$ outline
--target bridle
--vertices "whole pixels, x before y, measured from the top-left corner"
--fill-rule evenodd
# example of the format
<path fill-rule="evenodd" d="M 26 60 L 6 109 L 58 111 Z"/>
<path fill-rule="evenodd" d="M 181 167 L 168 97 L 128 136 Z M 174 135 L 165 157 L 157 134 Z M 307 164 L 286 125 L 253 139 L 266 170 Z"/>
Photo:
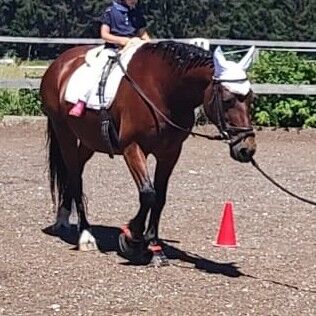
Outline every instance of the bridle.
<path fill-rule="evenodd" d="M 221 94 L 222 87 L 221 84 L 223 82 L 237 82 L 249 80 L 247 78 L 243 79 L 229 80 L 224 80 L 218 79 L 213 77 L 214 89 L 213 97 L 209 104 L 210 106 L 213 102 L 215 108 L 217 121 L 216 125 L 220 133 L 227 141 L 230 146 L 234 146 L 244 139 L 251 136 L 255 136 L 254 130 L 252 126 L 246 127 L 238 127 L 232 126 L 227 123 L 225 119 L 225 114 Z"/>

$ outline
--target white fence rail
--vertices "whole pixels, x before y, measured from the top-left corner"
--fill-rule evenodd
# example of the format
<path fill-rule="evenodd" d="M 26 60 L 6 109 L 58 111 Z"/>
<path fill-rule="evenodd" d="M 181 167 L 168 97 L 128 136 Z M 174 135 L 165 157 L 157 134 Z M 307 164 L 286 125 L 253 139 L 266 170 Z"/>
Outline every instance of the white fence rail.
<path fill-rule="evenodd" d="M 257 94 L 261 94 L 288 95 L 316 95 L 316 85 L 296 85 L 274 84 L 252 84 L 253 91 Z M 20 79 L 12 80 L 0 79 L 0 88 L 5 89 L 39 89 L 40 85 L 41 79 L 35 79 Z"/>
<path fill-rule="evenodd" d="M 3 89 L 39 89 L 40 85 L 41 79 L 11 79 L 13 80 L 7 79 L 0 79 L 0 88 Z"/>
<path fill-rule="evenodd" d="M 316 95 L 316 85 L 306 85 L 286 84 L 252 84 L 252 88 L 253 90 L 256 94 L 275 95 Z"/>
<path fill-rule="evenodd" d="M 280 41 L 272 41 L 250 40 L 217 39 L 195 38 L 178 38 L 171 40 L 187 43 L 204 43 L 206 48 L 210 45 L 237 46 L 250 46 L 254 45 L 259 48 L 272 48 L 303 49 L 301 48 L 310 49 L 316 51 L 316 42 L 302 42 Z M 14 43 L 37 44 L 67 44 L 71 45 L 86 44 L 101 44 L 105 41 L 97 38 L 49 38 L 27 37 L 20 37 L 0 36 L 0 42 L 7 43 Z M 166 40 L 168 39 L 159 39 L 159 41 Z"/>

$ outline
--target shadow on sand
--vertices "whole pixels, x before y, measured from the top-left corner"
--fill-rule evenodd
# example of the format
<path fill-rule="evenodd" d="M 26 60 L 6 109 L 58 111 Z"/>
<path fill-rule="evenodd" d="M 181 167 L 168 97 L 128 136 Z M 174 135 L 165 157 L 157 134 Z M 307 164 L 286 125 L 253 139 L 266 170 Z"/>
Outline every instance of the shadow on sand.
<path fill-rule="evenodd" d="M 170 243 L 179 243 L 176 241 L 171 241 L 163 240 L 162 243 L 163 249 L 166 255 L 169 260 L 179 260 L 179 261 L 192 264 L 197 269 L 212 274 L 220 274 L 229 277 L 236 278 L 243 275 L 235 265 L 235 263 L 218 263 L 188 252 L 183 251 L 175 247 L 170 245 Z M 114 252 L 121 256 L 119 248 L 119 236 L 121 232 L 120 228 L 116 227 L 93 225 L 95 226 L 91 226 L 91 232 L 96 239 L 99 250 L 103 253 Z M 52 226 L 47 227 L 42 230 L 45 234 L 59 238 L 65 242 L 76 247 L 79 236 L 78 237 L 77 225 L 71 225 L 70 229 L 61 229 L 57 231 L 53 231 Z M 192 266 L 182 266 L 177 264 L 173 264 L 182 268 L 192 269 Z M 121 264 L 128 265 L 134 265 L 130 262 Z"/>

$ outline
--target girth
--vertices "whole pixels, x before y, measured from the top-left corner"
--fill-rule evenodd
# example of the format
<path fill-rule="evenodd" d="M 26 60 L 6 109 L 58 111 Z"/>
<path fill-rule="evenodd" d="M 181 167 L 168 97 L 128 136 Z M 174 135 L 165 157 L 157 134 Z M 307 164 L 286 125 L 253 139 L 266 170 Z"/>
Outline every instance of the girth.
<path fill-rule="evenodd" d="M 110 158 L 114 159 L 114 149 L 119 147 L 119 140 L 117 131 L 111 115 L 104 105 L 104 96 L 105 86 L 110 73 L 114 65 L 117 61 L 117 56 L 109 56 L 108 60 L 103 69 L 101 79 L 99 83 L 98 91 L 99 99 L 101 106 L 100 115 L 101 113 L 101 134 L 104 142 L 105 148 L 108 153 Z"/>

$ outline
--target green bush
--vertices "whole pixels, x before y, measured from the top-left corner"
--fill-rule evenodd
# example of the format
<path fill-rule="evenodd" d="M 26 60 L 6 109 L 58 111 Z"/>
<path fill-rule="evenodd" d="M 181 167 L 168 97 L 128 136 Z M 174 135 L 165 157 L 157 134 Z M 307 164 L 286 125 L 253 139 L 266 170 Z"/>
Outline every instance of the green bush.
<path fill-rule="evenodd" d="M 316 127 L 316 97 L 298 96 L 294 97 L 274 96 L 260 96 L 256 103 L 254 110 L 254 118 L 257 125 L 264 126 L 289 127 Z"/>
<path fill-rule="evenodd" d="M 316 127 L 316 97 L 308 96 L 286 96 L 270 95 L 268 96 L 260 96 L 255 104 L 254 113 L 255 124 L 263 126 L 290 127 Z M 262 52 L 258 60 L 254 64 L 249 75 L 252 81 L 258 83 L 291 84 L 316 84 L 316 63 L 310 61 L 306 58 L 301 57 L 293 52 Z"/>
<path fill-rule="evenodd" d="M 310 61 L 306 56 L 306 58 L 298 56 L 296 52 L 269 52 L 263 51 L 252 67 L 249 75 L 251 79 L 257 83 L 263 83 L 288 84 L 316 84 L 316 63 Z"/>
<path fill-rule="evenodd" d="M 41 108 L 41 103 L 39 97 L 38 91 L 29 90 L 25 89 L 19 90 L 0 90 L 0 117 L 7 115 L 39 115 L 42 113 Z"/>

